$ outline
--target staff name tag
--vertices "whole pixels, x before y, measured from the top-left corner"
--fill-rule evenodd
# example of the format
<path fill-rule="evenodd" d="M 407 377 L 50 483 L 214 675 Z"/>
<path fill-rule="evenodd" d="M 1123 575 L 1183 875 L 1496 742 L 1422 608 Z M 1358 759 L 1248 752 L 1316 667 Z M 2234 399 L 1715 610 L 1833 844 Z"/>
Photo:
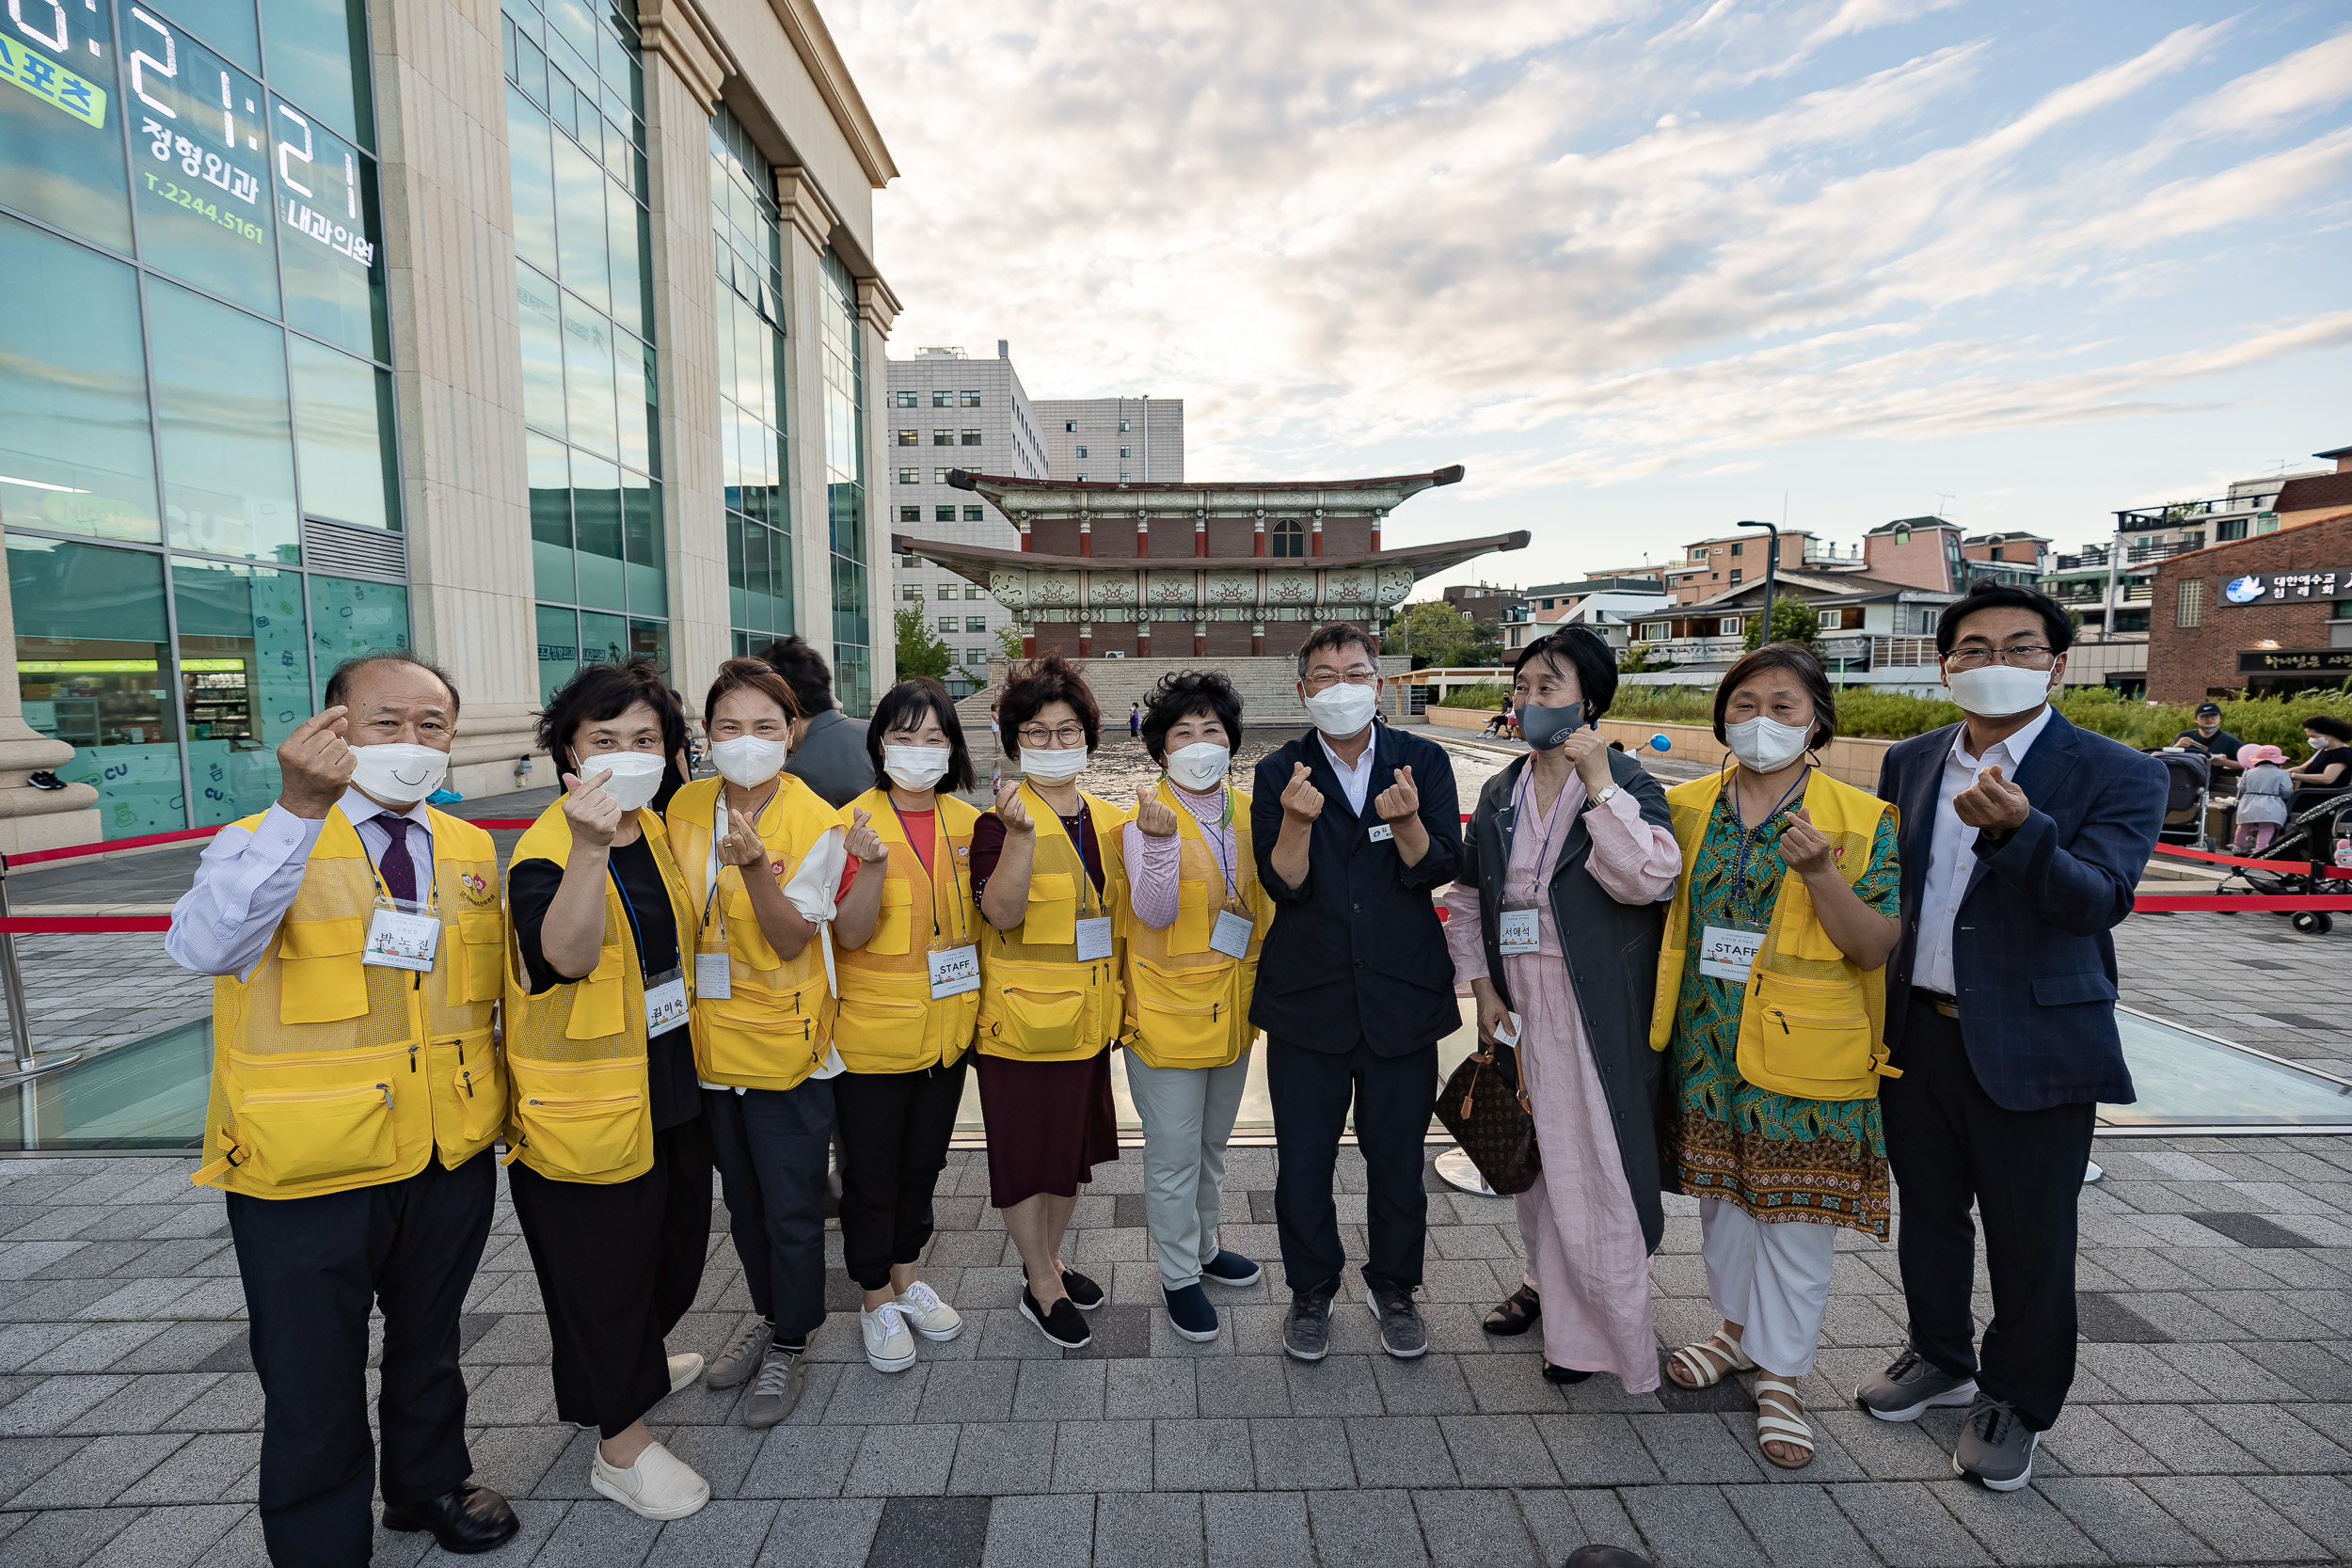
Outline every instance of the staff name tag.
<path fill-rule="evenodd" d="M 1505 909 L 1500 912 L 1500 951 L 1504 955 L 1519 955 L 1536 953 L 1539 949 L 1538 910 L 1531 909 Z"/>
<path fill-rule="evenodd" d="M 1210 939 L 1210 946 L 1216 952 L 1236 958 L 1246 958 L 1255 923 L 1248 917 L 1226 910 L 1217 914 Z"/>
<path fill-rule="evenodd" d="M 1750 977 L 1753 962 L 1765 939 L 1765 932 L 1707 926 L 1703 929 L 1699 967 L 1702 975 L 1744 985 Z"/>
<path fill-rule="evenodd" d="M 966 945 L 930 950 L 928 955 L 930 999 L 939 1000 L 976 990 L 980 984 L 977 944 Z"/>
<path fill-rule="evenodd" d="M 442 926 L 437 914 L 424 911 L 421 906 L 389 907 L 379 904 L 373 912 L 363 955 L 363 965 L 427 973 L 433 969 Z"/>
<path fill-rule="evenodd" d="M 731 961 L 727 952 L 697 953 L 694 957 L 694 995 L 703 1000 L 726 1000 L 731 998 Z"/>
<path fill-rule="evenodd" d="M 1373 843 L 1387 842 L 1393 840 L 1393 828 L 1385 822 L 1373 826 L 1368 832 L 1368 840 Z"/>
<path fill-rule="evenodd" d="M 1075 920 L 1075 956 L 1078 962 L 1091 962 L 1109 958 L 1112 955 L 1112 921 L 1107 915 Z"/>
<path fill-rule="evenodd" d="M 644 999 L 648 1038 L 658 1036 L 687 1022 L 688 1015 L 688 992 L 682 971 L 673 967 L 647 978 Z"/>

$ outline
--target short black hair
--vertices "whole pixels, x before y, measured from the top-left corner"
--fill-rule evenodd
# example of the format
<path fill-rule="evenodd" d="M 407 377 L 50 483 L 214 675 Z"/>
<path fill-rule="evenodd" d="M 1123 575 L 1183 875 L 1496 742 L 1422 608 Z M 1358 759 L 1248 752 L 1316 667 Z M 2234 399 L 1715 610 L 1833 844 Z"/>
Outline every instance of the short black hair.
<path fill-rule="evenodd" d="M 1376 671 L 1380 655 L 1377 640 L 1363 628 L 1351 623 L 1340 622 L 1317 626 L 1300 645 L 1296 657 L 1298 677 L 1304 679 L 1311 657 L 1317 652 L 1353 646 L 1359 647 L 1369 656 Z"/>
<path fill-rule="evenodd" d="M 938 786 L 952 791 L 975 788 L 976 775 L 952 697 L 938 680 L 925 676 L 904 678 L 881 696 L 866 729 L 866 745 L 878 788 L 888 789 L 892 783 L 883 766 L 882 752 L 885 734 L 927 707 L 935 715 L 949 742 L 950 756 L 947 769 Z"/>
<path fill-rule="evenodd" d="M 755 656 L 771 667 L 791 687 L 801 717 L 812 717 L 834 709 L 831 669 L 820 652 L 797 635 L 788 635 L 769 644 Z"/>
<path fill-rule="evenodd" d="M 1713 708 L 1713 733 L 1717 741 L 1727 743 L 1725 716 L 1728 701 L 1740 686 L 1768 671 L 1784 670 L 1797 675 L 1813 702 L 1816 722 L 1807 741 L 1808 748 L 1819 748 L 1836 736 L 1836 692 L 1820 659 L 1802 644 L 1783 641 L 1766 644 L 1741 657 L 1724 675 L 1715 695 Z"/>
<path fill-rule="evenodd" d="M 1001 739 L 1009 743 L 1009 755 L 1019 758 L 1019 730 L 1051 702 L 1069 702 L 1082 722 L 1088 752 L 1093 752 L 1100 745 L 1100 709 L 1091 689 L 1074 666 L 1058 654 L 1050 654 L 1026 665 L 1009 678 L 1002 691 L 1000 716 Z"/>
<path fill-rule="evenodd" d="M 1615 656 L 1599 636 L 1583 626 L 1569 626 L 1543 637 L 1526 647 L 1513 666 L 1515 673 L 1527 667 L 1528 661 L 1539 657 L 1563 661 L 1576 673 L 1584 705 L 1584 721 L 1596 724 L 1611 705 L 1619 681 Z"/>
<path fill-rule="evenodd" d="M 636 654 L 618 663 L 604 662 L 584 666 L 550 697 L 537 719 L 536 744 L 552 757 L 558 773 L 579 771 L 569 742 L 581 724 L 616 718 L 640 701 L 652 707 L 661 723 L 665 759 L 686 749 L 689 739 L 682 707 L 651 657 Z"/>
<path fill-rule="evenodd" d="M 1938 657 L 1947 657 L 1956 642 L 1961 623 L 1968 616 L 1989 609 L 2016 608 L 2033 610 L 2043 620 L 2046 640 L 2054 655 L 2067 652 L 2073 640 L 2075 626 L 2066 610 L 2052 597 L 2036 590 L 1988 579 L 1977 580 L 1958 601 L 1944 607 L 1934 635 Z"/>
<path fill-rule="evenodd" d="M 2352 723 L 2327 714 L 2313 714 L 2301 721 L 2302 727 L 2307 731 L 2330 736 L 2340 744 L 2352 743 Z"/>
<path fill-rule="evenodd" d="M 1168 731 L 1183 719 L 1198 715 L 1215 717 L 1225 730 L 1228 748 L 1238 751 L 1242 736 L 1241 698 L 1228 678 L 1216 671 L 1184 670 L 1165 675 L 1151 693 L 1141 720 L 1140 735 L 1153 762 L 1165 762 L 1165 742 Z"/>
<path fill-rule="evenodd" d="M 405 664 L 423 671 L 437 678 L 450 694 L 453 721 L 456 718 L 461 705 L 458 691 L 446 671 L 411 651 L 400 649 L 374 650 L 346 658 L 336 665 L 329 674 L 324 689 L 324 707 L 345 704 L 351 677 L 360 670 L 377 663 Z"/>

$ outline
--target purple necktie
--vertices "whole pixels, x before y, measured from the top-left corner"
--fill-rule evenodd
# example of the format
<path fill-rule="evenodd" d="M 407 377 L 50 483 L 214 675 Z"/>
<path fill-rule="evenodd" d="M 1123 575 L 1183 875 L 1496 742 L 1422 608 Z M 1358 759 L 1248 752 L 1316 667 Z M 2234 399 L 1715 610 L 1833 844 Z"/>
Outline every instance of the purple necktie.
<path fill-rule="evenodd" d="M 416 870 L 405 842 L 405 833 L 411 824 L 407 819 L 390 813 L 380 813 L 373 821 L 389 834 L 389 843 L 379 862 L 379 874 L 389 893 L 396 899 L 413 903 L 416 898 Z"/>

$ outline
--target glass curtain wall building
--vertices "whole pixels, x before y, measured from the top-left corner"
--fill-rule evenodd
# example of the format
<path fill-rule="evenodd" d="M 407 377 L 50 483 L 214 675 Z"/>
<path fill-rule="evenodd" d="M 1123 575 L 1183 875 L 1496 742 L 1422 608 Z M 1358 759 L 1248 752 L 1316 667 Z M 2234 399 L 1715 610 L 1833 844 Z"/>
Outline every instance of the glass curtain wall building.
<path fill-rule="evenodd" d="M 0 318 L 0 526 L 5 526 L 18 695 L 31 728 L 76 748 L 59 776 L 95 786 L 106 838 L 216 825 L 262 809 L 278 792 L 275 745 L 314 709 L 327 671 L 349 652 L 409 643 L 409 623 L 366 15 L 361 0 L 21 0 L 0 21 L 0 267 L 10 299 Z"/>
<path fill-rule="evenodd" d="M 585 663 L 609 662 L 641 652 L 670 669 L 669 602 L 663 522 L 643 64 L 638 32 L 628 16 L 583 0 L 503 0 L 502 36 L 522 364 L 540 697 L 544 699 Z"/>
<path fill-rule="evenodd" d="M 786 302 L 783 276 L 783 238 L 772 167 L 734 116 L 722 105 L 710 123 L 710 183 L 716 273 L 715 323 L 722 469 L 727 530 L 729 610 L 733 652 L 745 655 L 796 629 L 791 506 L 785 432 Z"/>
<path fill-rule="evenodd" d="M 847 712 L 861 715 L 871 713 L 872 689 L 870 577 L 866 547 L 866 437 L 864 341 L 857 284 L 838 254 L 830 248 L 823 252 L 819 308 L 822 368 L 835 697 Z"/>

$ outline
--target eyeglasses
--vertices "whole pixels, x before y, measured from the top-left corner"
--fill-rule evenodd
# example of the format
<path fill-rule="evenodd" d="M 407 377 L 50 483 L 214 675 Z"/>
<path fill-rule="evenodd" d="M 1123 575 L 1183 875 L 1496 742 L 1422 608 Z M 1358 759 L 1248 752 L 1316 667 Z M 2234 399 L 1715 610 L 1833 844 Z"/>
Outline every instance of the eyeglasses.
<path fill-rule="evenodd" d="M 1318 670 L 1305 675 L 1303 683 L 1311 692 L 1318 692 L 1340 683 L 1362 686 L 1375 684 L 1379 678 L 1378 671 L 1359 668 L 1344 672 Z"/>
<path fill-rule="evenodd" d="M 1946 663 L 1950 670 L 1965 671 L 1987 667 L 1996 659 L 2011 667 L 2033 669 L 2048 669 L 2055 657 L 2052 649 L 2046 646 L 2029 644 L 2014 646 L 1998 651 L 1976 648 L 1955 651 L 1946 657 Z"/>
<path fill-rule="evenodd" d="M 1086 733 L 1081 725 L 1071 724 L 1050 729 L 1034 725 L 1022 727 L 1016 733 L 1023 745 L 1040 749 L 1065 749 L 1083 745 Z"/>

